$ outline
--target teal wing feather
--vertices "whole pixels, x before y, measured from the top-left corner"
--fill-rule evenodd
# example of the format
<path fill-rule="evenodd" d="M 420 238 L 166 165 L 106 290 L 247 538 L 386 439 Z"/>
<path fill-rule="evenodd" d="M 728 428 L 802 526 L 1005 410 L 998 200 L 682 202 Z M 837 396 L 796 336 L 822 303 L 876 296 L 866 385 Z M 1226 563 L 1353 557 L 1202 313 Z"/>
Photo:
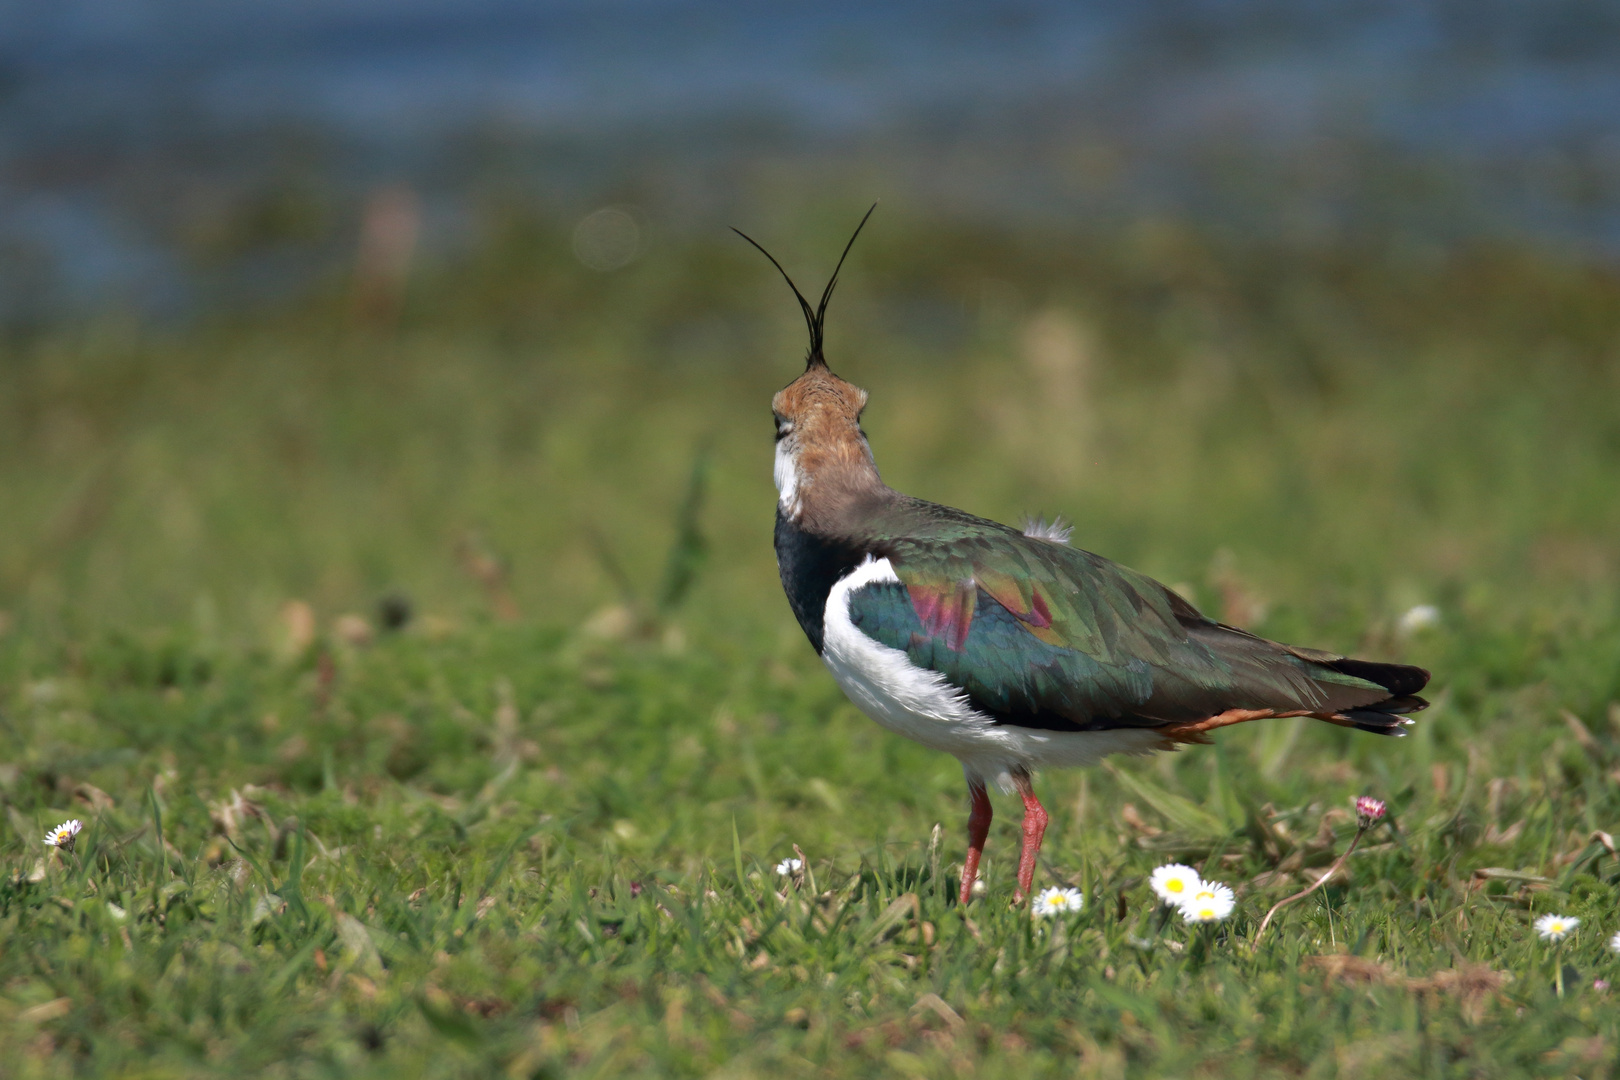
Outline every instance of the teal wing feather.
<path fill-rule="evenodd" d="M 1023 535 L 1013 529 L 928 503 L 925 513 L 912 515 L 908 530 L 880 545 L 900 581 L 868 585 L 851 596 L 850 617 L 856 626 L 877 641 L 904 651 L 913 663 L 940 673 L 965 692 L 976 707 L 1004 723 L 1070 731 L 1193 723 L 1235 708 L 1346 715 L 1346 722 L 1382 732 L 1396 729 L 1398 712 L 1414 711 L 1425 703 L 1413 696 L 1428 678 L 1421 669 L 1349 660 L 1331 654 L 1286 646 L 1213 622 L 1158 582 L 1087 551 Z"/>

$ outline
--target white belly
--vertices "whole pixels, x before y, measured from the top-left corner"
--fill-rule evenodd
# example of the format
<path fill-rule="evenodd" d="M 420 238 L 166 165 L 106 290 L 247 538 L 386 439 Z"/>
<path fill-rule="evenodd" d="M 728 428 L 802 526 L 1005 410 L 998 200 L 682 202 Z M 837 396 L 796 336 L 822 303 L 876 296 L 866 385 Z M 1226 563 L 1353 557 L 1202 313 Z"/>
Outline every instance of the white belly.
<path fill-rule="evenodd" d="M 903 651 L 878 643 L 854 626 L 849 616 L 849 594 L 868 584 L 899 581 L 887 559 L 868 559 L 831 588 L 824 613 L 823 660 L 851 701 L 881 726 L 930 747 L 958 757 L 971 784 L 994 781 L 1005 791 L 1013 791 L 1013 776 L 1039 768 L 1090 765 L 1113 753 L 1144 754 L 1163 747 L 1163 737 L 1150 730 L 1127 729 L 1093 732 L 1058 732 L 999 725 L 972 707 L 965 695 L 939 673 L 914 665 Z"/>

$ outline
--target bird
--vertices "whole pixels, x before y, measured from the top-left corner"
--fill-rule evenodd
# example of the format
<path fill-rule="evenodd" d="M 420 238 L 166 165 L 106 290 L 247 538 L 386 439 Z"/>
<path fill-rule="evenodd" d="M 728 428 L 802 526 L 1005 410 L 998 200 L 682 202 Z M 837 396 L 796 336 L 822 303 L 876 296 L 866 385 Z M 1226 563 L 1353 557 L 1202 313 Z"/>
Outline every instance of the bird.
<path fill-rule="evenodd" d="M 810 643 L 850 701 L 883 728 L 960 759 L 969 794 L 968 845 L 960 876 L 959 904 L 970 904 L 993 815 L 988 786 L 1021 796 L 1024 810 L 1014 905 L 1029 897 L 1049 816 L 1032 786 L 1036 769 L 1093 765 L 1112 754 L 1141 755 L 1211 741 L 1210 732 L 1239 722 L 1305 716 L 1379 735 L 1398 736 L 1427 703 L 1419 694 L 1431 676 L 1420 667 L 1358 659 L 1276 642 L 1205 616 L 1177 592 L 1134 570 L 1070 544 L 1070 529 L 1041 519 L 1018 528 L 895 491 L 881 480 L 862 422 L 869 394 L 833 373 L 824 354 L 824 321 L 840 270 L 873 210 L 867 210 L 813 308 L 769 250 L 735 229 L 776 267 L 800 305 L 810 337 L 804 371 L 773 397 L 776 559 L 787 602 Z"/>

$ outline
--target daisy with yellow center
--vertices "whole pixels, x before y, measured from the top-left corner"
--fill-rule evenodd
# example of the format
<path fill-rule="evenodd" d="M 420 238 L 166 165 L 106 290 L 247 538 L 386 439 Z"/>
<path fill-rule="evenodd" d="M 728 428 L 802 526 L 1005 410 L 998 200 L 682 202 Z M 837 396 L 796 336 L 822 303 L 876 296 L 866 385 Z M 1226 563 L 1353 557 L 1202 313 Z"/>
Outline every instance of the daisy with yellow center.
<path fill-rule="evenodd" d="M 1081 911 L 1085 897 L 1078 889 L 1053 887 L 1040 892 L 1032 903 L 1032 912 L 1035 917 L 1042 918 Z"/>
<path fill-rule="evenodd" d="M 1235 908 L 1235 895 L 1229 887 L 1221 883 L 1204 882 L 1189 898 L 1179 905 L 1181 913 L 1186 921 L 1203 923 L 1221 921 L 1228 917 Z"/>
<path fill-rule="evenodd" d="M 50 831 L 45 837 L 44 841 L 46 845 L 54 847 L 64 851 L 72 851 L 77 836 L 82 829 L 82 823 L 77 819 L 70 819 Z"/>
<path fill-rule="evenodd" d="M 1572 932 L 1580 924 L 1580 919 L 1568 916 L 1549 914 L 1538 918 L 1533 926 L 1543 940 L 1557 942 L 1561 941 Z"/>
<path fill-rule="evenodd" d="M 1196 893 L 1203 883 L 1198 873 L 1193 868 L 1179 864 L 1168 864 L 1155 869 L 1150 878 L 1150 885 L 1153 890 L 1165 903 L 1179 905 Z"/>

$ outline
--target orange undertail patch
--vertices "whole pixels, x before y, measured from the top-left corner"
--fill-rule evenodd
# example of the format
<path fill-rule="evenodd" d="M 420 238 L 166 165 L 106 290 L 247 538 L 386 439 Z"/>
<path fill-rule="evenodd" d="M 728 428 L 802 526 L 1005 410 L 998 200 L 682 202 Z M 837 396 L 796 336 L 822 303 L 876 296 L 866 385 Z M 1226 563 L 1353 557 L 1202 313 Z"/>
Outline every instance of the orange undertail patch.
<path fill-rule="evenodd" d="M 1208 733 L 1219 728 L 1255 720 L 1307 716 L 1340 726 L 1355 727 L 1355 722 L 1337 713 L 1314 712 L 1306 710 L 1280 711 L 1268 709 L 1231 709 L 1199 721 L 1170 725 L 1157 729 L 1164 738 L 1164 749 L 1174 749 L 1183 744 L 1207 744 L 1213 742 Z"/>

